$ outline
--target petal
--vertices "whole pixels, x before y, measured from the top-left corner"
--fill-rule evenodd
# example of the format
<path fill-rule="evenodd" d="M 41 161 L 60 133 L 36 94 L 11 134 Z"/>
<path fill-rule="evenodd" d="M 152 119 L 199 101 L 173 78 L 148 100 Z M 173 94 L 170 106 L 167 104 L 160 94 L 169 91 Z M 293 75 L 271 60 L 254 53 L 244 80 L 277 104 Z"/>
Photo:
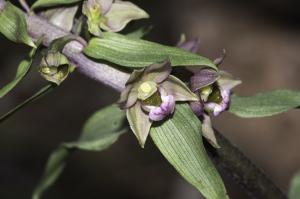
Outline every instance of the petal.
<path fill-rule="evenodd" d="M 191 92 L 189 88 L 179 79 L 171 75 L 167 78 L 167 80 L 162 83 L 161 86 L 167 93 L 168 95 L 172 95 L 173 96 L 175 101 L 197 101 L 200 99 L 192 92 Z"/>
<path fill-rule="evenodd" d="M 193 53 L 197 53 L 199 49 L 199 46 L 200 42 L 199 38 L 195 38 L 195 39 L 190 40 L 179 43 L 177 46 L 178 47 L 185 50 Z"/>
<path fill-rule="evenodd" d="M 122 30 L 130 21 L 144 18 L 148 18 L 149 16 L 146 12 L 137 6 L 130 2 L 122 1 L 115 1 L 117 2 L 113 3 L 109 11 L 105 14 L 106 20 L 101 24 L 101 28 L 107 31 L 112 32 L 118 32 Z"/>
<path fill-rule="evenodd" d="M 157 83 L 161 83 L 162 82 L 166 79 L 167 79 L 170 74 L 172 70 L 172 67 L 169 59 L 163 61 L 162 62 L 153 64 L 145 68 L 143 80 L 146 81 L 148 80 L 153 81 Z"/>
<path fill-rule="evenodd" d="M 137 102 L 137 103 L 126 111 L 128 121 L 131 129 L 137 138 L 142 148 L 144 148 L 145 143 L 149 133 L 152 122 L 150 120 L 148 115 L 142 110 L 140 102 Z"/>
<path fill-rule="evenodd" d="M 218 72 L 212 69 L 205 68 L 196 73 L 191 77 L 190 82 L 191 90 L 194 92 L 200 89 L 201 88 L 205 87 L 214 83 L 219 77 L 219 76 Z"/>
<path fill-rule="evenodd" d="M 71 31 L 73 25 L 73 21 L 76 13 L 78 9 L 78 6 L 74 6 L 72 7 L 58 8 L 50 9 L 40 13 L 41 16 L 49 20 L 49 22 L 69 32 L 70 31 Z"/>
<path fill-rule="evenodd" d="M 99 3 L 95 0 L 86 0 L 88 1 L 84 1 L 82 7 L 82 12 L 87 18 L 88 31 L 94 35 L 97 36 L 101 36 L 102 32 L 100 28 L 100 23 L 102 19 L 101 7 Z"/>
<path fill-rule="evenodd" d="M 212 146 L 216 148 L 220 148 L 220 147 L 215 136 L 215 133 L 212 126 L 210 116 L 206 114 L 203 115 L 202 131 L 203 135 Z"/>
<path fill-rule="evenodd" d="M 137 93 L 135 89 L 134 90 L 133 85 L 128 85 L 122 92 L 120 98 L 117 103 L 118 103 L 121 108 L 123 109 L 128 108 L 134 105 L 137 100 Z"/>
<path fill-rule="evenodd" d="M 230 90 L 236 86 L 242 83 L 242 81 L 240 80 L 234 79 L 232 75 L 224 71 L 219 71 L 220 77 L 217 81 L 219 86 L 223 89 L 228 90 Z"/>
<path fill-rule="evenodd" d="M 106 14 L 111 8 L 113 1 L 114 0 L 96 0 L 99 4 L 101 6 L 101 10 L 103 14 Z"/>
<path fill-rule="evenodd" d="M 210 102 L 205 104 L 205 110 L 206 110 L 213 113 L 214 116 L 218 116 L 219 115 L 223 112 L 228 109 L 229 105 L 229 100 L 228 102 L 224 101 L 223 101 L 219 104 L 218 104 L 214 102 Z"/>
<path fill-rule="evenodd" d="M 138 82 L 139 81 L 140 81 L 143 76 L 145 69 L 142 69 L 138 70 L 134 70 L 127 81 L 125 85 L 133 84 Z"/>
<path fill-rule="evenodd" d="M 162 105 L 161 103 L 160 107 L 156 107 L 152 109 L 150 109 L 149 118 L 153 121 L 160 121 L 164 119 L 166 117 L 174 112 L 175 106 L 175 101 L 173 96 L 169 95 L 170 96 L 162 96 L 162 101 L 163 99 Z"/>
<path fill-rule="evenodd" d="M 201 101 L 196 101 L 194 102 L 190 102 L 190 106 L 192 110 L 197 117 L 202 117 L 204 112 L 204 107 L 203 103 L 199 102 Z"/>
<path fill-rule="evenodd" d="M 221 65 L 224 60 L 226 56 L 226 50 L 224 49 L 223 48 L 222 55 L 214 60 L 214 63 L 217 67 L 218 65 L 219 67 L 220 63 Z"/>

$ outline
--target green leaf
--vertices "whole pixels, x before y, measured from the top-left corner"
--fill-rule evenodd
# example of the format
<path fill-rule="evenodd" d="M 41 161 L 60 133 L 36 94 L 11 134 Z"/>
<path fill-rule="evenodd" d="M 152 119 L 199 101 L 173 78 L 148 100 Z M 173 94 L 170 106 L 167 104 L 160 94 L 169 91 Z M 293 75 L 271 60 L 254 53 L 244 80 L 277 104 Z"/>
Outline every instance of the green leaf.
<path fill-rule="evenodd" d="M 247 118 L 263 117 L 270 116 L 281 113 L 300 106 L 300 91 L 282 90 L 277 90 L 273 91 L 260 93 L 254 96 L 245 97 L 241 97 L 233 94 L 231 101 L 230 112 L 240 117 Z"/>
<path fill-rule="evenodd" d="M 9 111 L 5 114 L 0 117 L 0 123 L 4 121 L 14 114 L 15 112 L 32 102 L 33 102 L 49 92 L 56 86 L 52 84 L 49 84 L 41 89 L 36 93 L 32 96 L 27 99 L 18 105 L 14 108 Z"/>
<path fill-rule="evenodd" d="M 0 98 L 1 98 L 7 94 L 10 91 L 25 77 L 29 70 L 32 64 L 33 58 L 36 52 L 36 48 L 33 48 L 29 54 L 28 58 L 24 60 L 22 60 L 18 67 L 17 72 L 15 76 L 15 79 L 6 85 L 2 88 L 0 90 Z"/>
<path fill-rule="evenodd" d="M 289 189 L 288 195 L 289 197 L 289 199 L 299 199 L 300 197 L 300 172 L 298 172 L 292 179 Z"/>
<path fill-rule="evenodd" d="M 40 199 L 43 192 L 51 186 L 57 179 L 62 172 L 66 164 L 66 159 L 74 149 L 77 149 L 93 151 L 100 151 L 105 149 L 117 141 L 120 136 L 121 135 L 129 130 L 126 120 L 125 111 L 120 110 L 117 106 L 113 105 L 102 109 L 98 111 L 89 118 L 84 126 L 81 136 L 77 142 L 73 142 L 63 143 L 59 148 L 54 151 L 48 160 L 46 168 L 43 176 L 41 180 L 33 192 L 32 199 Z"/>
<path fill-rule="evenodd" d="M 0 10 L 0 32 L 6 37 L 10 40 L 14 42 L 27 44 L 28 45 L 32 47 L 36 47 L 34 43 L 28 34 L 27 29 L 27 25 L 24 13 L 18 8 L 9 2 L 6 2 L 5 6 L 3 10 Z"/>
<path fill-rule="evenodd" d="M 130 67 L 144 67 L 159 62 L 168 58 L 170 59 L 172 66 L 189 66 L 200 65 L 207 66 L 213 68 L 217 70 L 216 67 L 212 61 L 206 58 L 183 50 L 178 48 L 166 46 L 152 42 L 140 39 L 136 39 L 124 36 L 116 33 L 111 33 L 107 32 L 102 34 L 103 38 L 94 38 L 89 41 L 89 43 L 84 50 L 85 54 L 89 56 L 97 59 L 109 61 L 116 64 L 123 66 Z"/>
<path fill-rule="evenodd" d="M 187 104 L 180 104 L 176 106 L 175 112 L 172 118 L 159 125 L 152 127 L 150 134 L 154 142 L 164 156 L 186 180 L 194 186 L 208 199 L 224 199 L 228 198 L 224 185 L 221 178 L 216 169 L 208 157 L 203 145 L 201 134 L 201 124 L 197 117 L 193 113 Z"/>
<path fill-rule="evenodd" d="M 34 9 L 43 7 L 47 7 L 56 6 L 72 4 L 78 2 L 83 1 L 81 0 L 38 0 L 32 5 L 31 9 Z"/>
<path fill-rule="evenodd" d="M 84 126 L 81 136 L 77 142 L 73 142 L 62 144 L 68 148 L 75 148 L 85 150 L 99 151 L 105 149 L 111 145 L 116 142 L 120 135 L 121 135 L 129 130 L 128 123 L 127 125 L 125 112 L 118 107 L 114 105 L 112 105 L 98 111 L 90 117 Z"/>
<path fill-rule="evenodd" d="M 54 183 L 59 176 L 62 172 L 66 164 L 65 161 L 66 158 L 69 154 L 71 152 L 63 147 L 60 147 L 54 151 L 49 158 L 47 162 L 46 168 L 42 178 L 40 182 L 36 187 L 32 195 L 32 199 L 39 199 L 44 190 L 45 190 Z"/>

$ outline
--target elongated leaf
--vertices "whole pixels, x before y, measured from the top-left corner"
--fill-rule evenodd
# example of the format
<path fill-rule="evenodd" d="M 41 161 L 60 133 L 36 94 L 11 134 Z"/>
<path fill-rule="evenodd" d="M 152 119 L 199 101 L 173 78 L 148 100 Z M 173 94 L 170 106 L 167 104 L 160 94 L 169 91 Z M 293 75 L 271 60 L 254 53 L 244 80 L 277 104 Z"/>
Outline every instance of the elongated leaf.
<path fill-rule="evenodd" d="M 32 102 L 33 102 L 49 92 L 56 86 L 52 84 L 49 84 L 41 89 L 36 93 L 35 94 L 24 101 L 5 114 L 0 117 L 0 123 L 6 120 L 7 119 L 20 109 Z"/>
<path fill-rule="evenodd" d="M 129 130 L 128 124 L 126 122 L 125 112 L 119 109 L 116 105 L 112 105 L 98 111 L 89 118 L 84 126 L 80 139 L 76 142 L 63 143 L 58 149 L 54 151 L 48 160 L 43 177 L 33 192 L 32 199 L 40 199 L 43 192 L 51 186 L 57 179 L 62 172 L 64 168 L 66 163 L 66 159 L 74 149 L 77 149 L 93 151 L 100 151 L 105 149 L 111 145 L 116 142 L 120 135 L 124 133 Z"/>
<path fill-rule="evenodd" d="M 129 130 L 128 124 L 126 122 L 126 116 L 124 111 L 117 107 L 118 106 L 113 105 L 100 110 L 90 117 L 86 123 L 83 129 L 82 134 L 78 142 L 66 143 L 62 145 L 68 148 L 75 148 L 85 150 L 99 151 L 105 149 L 115 142 L 116 142 L 120 135 L 121 135 Z"/>
<path fill-rule="evenodd" d="M 216 169 L 208 157 L 203 145 L 201 135 L 201 124 L 197 117 L 193 113 L 187 104 L 181 104 L 176 106 L 175 112 L 172 118 L 160 125 L 152 128 L 150 134 L 154 142 L 164 156 L 185 179 L 194 186 L 208 199 L 224 199 L 228 198 L 223 182 Z"/>
<path fill-rule="evenodd" d="M 271 116 L 277 114 L 281 113 L 300 106 L 300 91 L 282 90 L 276 90 L 274 91 L 260 93 L 254 96 L 246 97 L 242 97 L 235 95 L 232 96 L 231 106 L 229 111 L 234 114 L 240 117 L 247 118 L 251 118 Z"/>
<path fill-rule="evenodd" d="M 82 1 L 83 0 L 38 0 L 32 5 L 31 9 L 34 9 L 44 7 L 49 7 L 53 6 L 66 5 L 71 4 Z"/>
<path fill-rule="evenodd" d="M 289 197 L 289 199 L 299 199 L 300 197 L 300 172 L 298 172 L 292 179 L 289 189 L 288 195 Z"/>
<path fill-rule="evenodd" d="M 27 59 L 26 59 L 22 61 L 21 62 L 18 67 L 17 72 L 15 76 L 15 79 L 6 85 L 2 88 L 0 90 L 0 98 L 1 98 L 7 94 L 10 91 L 25 77 L 29 70 L 32 64 L 33 60 L 33 58 L 35 55 L 37 48 L 33 48 L 30 52 Z M 42 41 L 42 39 L 41 39 L 37 42 L 37 46 L 39 46 Z"/>
<path fill-rule="evenodd" d="M 27 29 L 27 25 L 25 17 L 23 12 L 8 1 L 7 1 L 3 10 L 0 10 L 0 32 L 6 37 L 10 40 L 14 42 L 27 44 L 28 45 L 32 47 L 36 47 L 34 43 L 28 34 Z"/>
<path fill-rule="evenodd" d="M 179 66 L 200 65 L 216 68 L 212 61 L 206 58 L 186 51 L 178 48 L 166 46 L 152 42 L 140 39 L 136 39 L 128 37 L 115 33 L 110 33 L 106 32 L 108 33 L 104 33 L 102 38 L 95 38 L 91 39 L 84 51 L 87 55 L 94 58 L 111 62 L 122 66 L 131 67 L 143 67 L 148 66 L 154 63 L 159 62 L 168 58 L 170 59 L 172 66 Z"/>
<path fill-rule="evenodd" d="M 60 147 L 54 151 L 49 158 L 46 167 L 45 172 L 40 182 L 36 188 L 35 189 L 32 195 L 32 199 L 39 199 L 44 190 L 45 190 L 54 183 L 59 176 L 62 172 L 65 166 L 65 160 L 68 155 L 71 152 L 63 147 Z"/>
<path fill-rule="evenodd" d="M 7 94 L 10 91 L 22 80 L 29 70 L 31 66 L 32 62 L 32 56 L 34 53 L 35 49 L 32 49 L 31 54 L 28 59 L 21 61 L 21 62 L 18 67 L 17 72 L 15 76 L 15 79 L 6 85 L 2 88 L 0 90 L 0 98 L 1 98 Z"/>

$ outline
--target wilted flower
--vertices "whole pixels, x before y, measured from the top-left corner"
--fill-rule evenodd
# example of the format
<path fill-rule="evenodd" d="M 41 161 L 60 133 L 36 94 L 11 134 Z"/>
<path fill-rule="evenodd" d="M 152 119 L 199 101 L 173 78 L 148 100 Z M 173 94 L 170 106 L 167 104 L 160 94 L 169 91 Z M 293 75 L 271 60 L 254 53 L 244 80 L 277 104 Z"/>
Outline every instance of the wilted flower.
<path fill-rule="evenodd" d="M 174 76 L 170 75 L 171 71 L 171 65 L 169 61 L 164 61 L 164 62 L 151 65 L 141 70 L 135 70 L 127 81 L 125 90 L 121 94 L 119 102 L 121 108 L 127 109 L 127 118 L 130 124 L 131 129 L 136 136 L 141 146 L 144 147 L 145 142 L 150 130 L 151 125 L 153 121 L 161 121 L 174 112 L 176 101 L 199 101 L 198 97 L 192 92 L 189 89 L 183 82 Z"/>
<path fill-rule="evenodd" d="M 88 22 L 87 20 L 89 31 L 93 34 L 97 36 L 101 36 L 101 29 L 106 31 L 113 32 L 117 32 L 122 30 L 130 21 L 144 18 L 148 18 L 150 16 L 146 12 L 137 6 L 130 2 L 117 0 L 88 0 L 83 3 L 82 13 L 88 17 Z"/>

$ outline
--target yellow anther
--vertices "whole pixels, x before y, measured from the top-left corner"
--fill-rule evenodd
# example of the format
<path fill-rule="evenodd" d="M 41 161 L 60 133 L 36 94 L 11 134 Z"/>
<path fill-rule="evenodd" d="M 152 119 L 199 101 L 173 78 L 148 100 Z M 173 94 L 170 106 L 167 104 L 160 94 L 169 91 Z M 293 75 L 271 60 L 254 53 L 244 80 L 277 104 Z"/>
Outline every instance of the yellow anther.
<path fill-rule="evenodd" d="M 201 94 L 204 95 L 208 95 L 212 93 L 212 89 L 211 86 L 208 86 L 201 89 Z"/>
<path fill-rule="evenodd" d="M 152 86 L 147 82 L 145 82 L 141 84 L 140 87 L 141 91 L 145 93 L 148 93 L 152 91 Z"/>
<path fill-rule="evenodd" d="M 151 81 L 145 81 L 147 82 L 143 82 L 138 88 L 138 99 L 144 100 L 151 96 L 152 95 L 157 91 L 157 84 L 155 82 Z"/>
<path fill-rule="evenodd" d="M 42 69 L 42 73 L 48 74 L 52 72 L 51 71 L 50 68 L 47 67 L 43 67 Z"/>

